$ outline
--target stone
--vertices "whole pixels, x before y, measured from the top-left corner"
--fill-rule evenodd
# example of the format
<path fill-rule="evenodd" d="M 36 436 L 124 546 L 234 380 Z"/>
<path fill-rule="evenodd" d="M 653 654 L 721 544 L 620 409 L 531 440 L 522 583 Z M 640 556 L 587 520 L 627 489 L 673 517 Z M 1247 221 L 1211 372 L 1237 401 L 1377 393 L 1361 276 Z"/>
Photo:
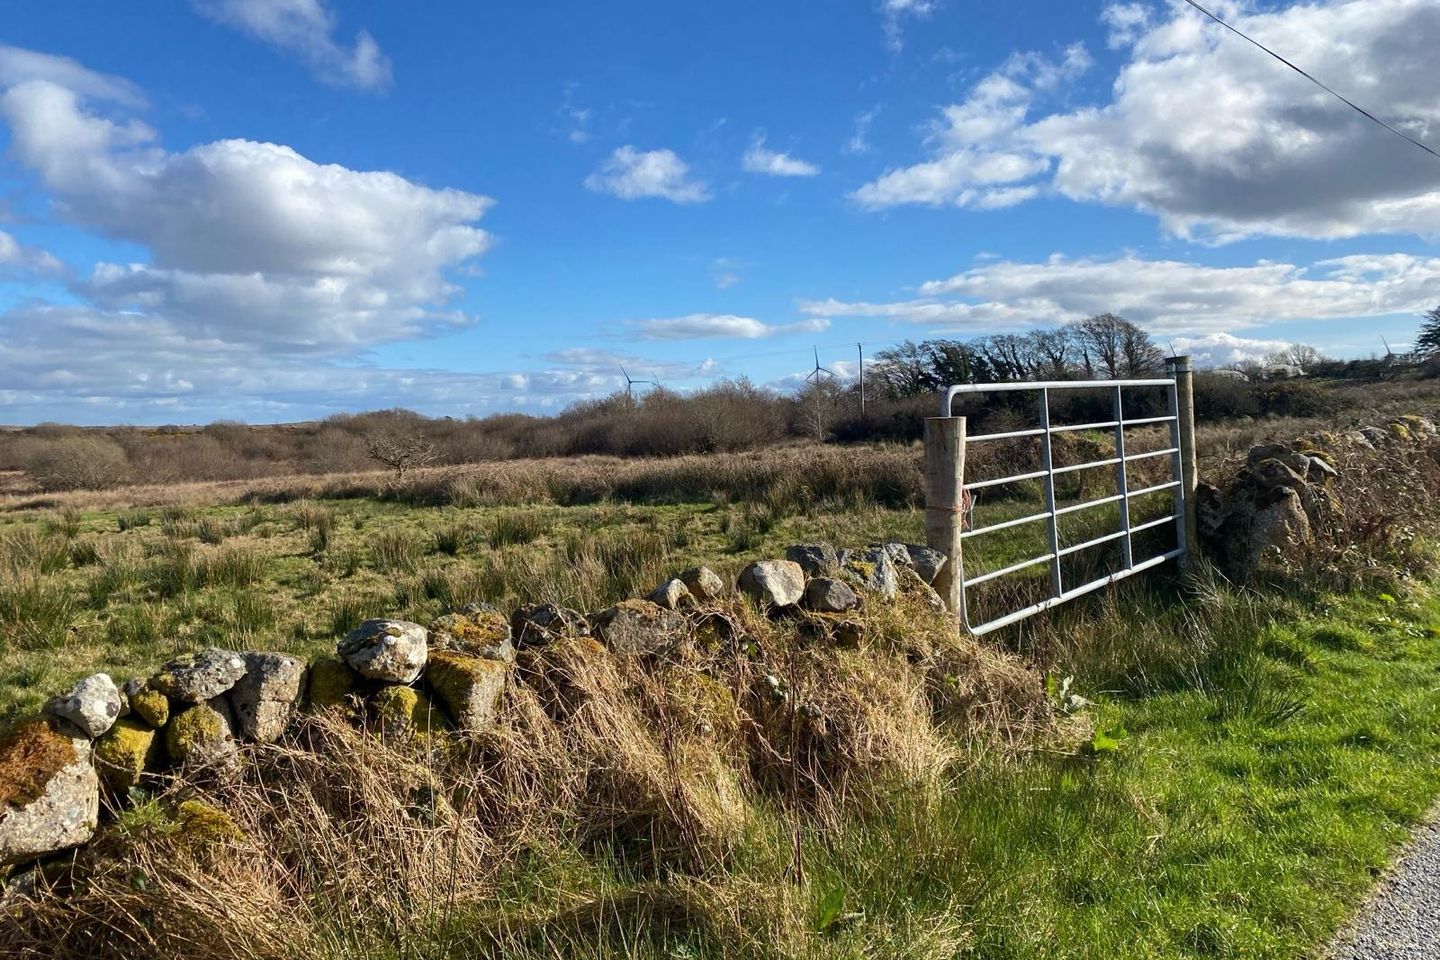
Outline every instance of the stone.
<path fill-rule="evenodd" d="M 912 566 L 912 560 L 907 546 L 898 542 L 887 542 L 882 544 L 875 544 L 870 547 L 871 550 L 877 549 L 882 550 L 889 556 L 893 564 L 899 567 Z"/>
<path fill-rule="evenodd" d="M 861 586 L 887 600 L 893 600 L 898 591 L 898 576 L 897 569 L 889 553 L 882 549 L 873 547 L 850 557 L 844 568 L 845 573 L 857 580 Z"/>
<path fill-rule="evenodd" d="M 912 565 L 919 576 L 928 584 L 933 584 L 940 571 L 948 561 L 946 554 L 937 549 L 922 545 L 908 544 L 906 546 Z"/>
<path fill-rule="evenodd" d="M 1296 490 L 1284 488 L 1276 502 L 1255 512 L 1251 527 L 1250 551 L 1252 567 L 1263 552 L 1272 548 L 1283 550 L 1289 547 L 1309 542 L 1311 538 L 1311 526 L 1300 495 Z"/>
<path fill-rule="evenodd" d="M 1360 434 L 1370 443 L 1372 447 L 1383 445 L 1392 439 L 1391 433 L 1382 428 L 1372 425 L 1360 429 Z"/>
<path fill-rule="evenodd" d="M 361 690 L 362 677 L 337 657 L 318 657 L 311 662 L 306 690 L 306 701 L 310 707 L 321 709 L 348 705 L 351 697 Z"/>
<path fill-rule="evenodd" d="M 679 579 L 696 599 L 703 602 L 719 600 L 726 592 L 725 581 L 710 568 L 703 566 L 696 566 L 679 573 Z"/>
<path fill-rule="evenodd" d="M 601 642 L 613 652 L 628 655 L 647 655 L 663 653 L 675 645 L 684 635 L 687 623 L 683 615 L 663 608 L 648 600 L 625 600 L 607 609 L 595 617 L 594 630 Z"/>
<path fill-rule="evenodd" d="M 246 674 L 231 690 L 230 697 L 240 736 L 256 742 L 272 742 L 280 738 L 289 724 L 301 696 L 307 666 L 303 660 L 279 653 L 251 651 L 240 654 L 246 663 Z"/>
<path fill-rule="evenodd" d="M 1298 489 L 1304 486 L 1303 474 L 1278 459 L 1270 458 L 1260 462 L 1251 468 L 1251 475 L 1255 483 L 1265 489 L 1288 488 Z M 1308 473 L 1308 457 L 1305 466 Z"/>
<path fill-rule="evenodd" d="M 410 735 L 427 735 L 445 727 L 444 718 L 431 699 L 421 691 L 413 687 L 402 685 L 390 685 L 379 690 L 372 699 L 372 706 L 381 731 L 387 737 Z"/>
<path fill-rule="evenodd" d="M 245 673 L 245 661 L 234 651 L 211 648 L 175 659 L 164 665 L 158 673 L 148 681 L 148 686 L 158 691 L 173 701 L 196 703 L 211 700 L 230 690 Z"/>
<path fill-rule="evenodd" d="M 426 682 L 453 718 L 458 729 L 468 732 L 481 732 L 493 726 L 499 702 L 504 692 L 510 667 L 497 659 L 472 656 L 442 649 L 431 654 L 425 673 Z"/>
<path fill-rule="evenodd" d="M 673 611 L 694 604 L 695 599 L 684 582 L 677 578 L 672 578 L 659 586 L 647 597 L 650 601 L 665 609 Z"/>
<path fill-rule="evenodd" d="M 161 745 L 156 730 L 135 718 L 121 718 L 94 745 L 95 766 L 106 787 L 115 794 L 123 795 L 139 783 L 146 771 L 155 768 Z"/>
<path fill-rule="evenodd" d="M 468 655 L 506 662 L 513 662 L 516 656 L 512 625 L 498 608 L 484 603 L 472 603 L 461 610 L 443 615 L 429 625 L 429 642 L 433 647 L 461 652 Z"/>
<path fill-rule="evenodd" d="M 23 863 L 87 842 L 95 832 L 99 816 L 99 778 L 91 761 L 91 741 L 63 735 L 49 718 L 36 718 L 19 724 L 0 738 L 0 867 Z"/>
<path fill-rule="evenodd" d="M 819 577 L 809 581 L 804 591 L 803 604 L 806 608 L 817 612 L 832 613 L 841 613 L 860 607 L 860 598 L 848 583 L 840 579 L 828 577 Z"/>
<path fill-rule="evenodd" d="M 168 720 L 170 709 L 169 700 L 165 695 L 147 685 L 144 681 L 133 680 L 126 684 L 126 691 L 131 709 L 132 717 L 140 720 L 154 729 L 161 729 Z"/>
<path fill-rule="evenodd" d="M 1312 453 L 1309 457 L 1310 462 L 1306 478 L 1310 483 L 1323 483 L 1328 480 L 1338 478 L 1339 473 L 1326 458 Z"/>
<path fill-rule="evenodd" d="M 543 603 L 524 606 L 516 610 L 511 621 L 516 643 L 520 646 L 543 646 L 558 639 L 590 635 L 590 625 L 586 618 L 577 611 L 551 603 Z"/>
<path fill-rule="evenodd" d="M 230 773 L 237 766 L 238 748 L 234 734 L 235 725 L 230 708 L 223 698 L 218 697 L 190 707 L 171 717 L 165 728 L 165 745 L 170 762 L 179 766 L 193 768 L 210 768 Z"/>
<path fill-rule="evenodd" d="M 363 676 L 388 682 L 406 684 L 414 682 L 423 671 L 428 653 L 428 632 L 425 627 L 410 621 L 386 619 L 371 619 L 363 622 L 337 644 L 337 654 L 352 668 Z"/>
<path fill-rule="evenodd" d="M 121 692 L 108 674 L 98 673 L 78 681 L 69 693 L 50 702 L 48 706 L 51 713 L 68 722 L 92 739 L 101 736 L 113 725 L 120 715 L 122 704 Z"/>
<path fill-rule="evenodd" d="M 827 543 L 793 544 L 785 549 L 785 559 L 800 566 L 804 574 L 811 576 L 829 576 L 840 569 L 840 560 L 834 547 Z"/>
<path fill-rule="evenodd" d="M 921 603 L 934 612 L 941 613 L 946 612 L 946 605 L 944 601 L 931 585 L 924 580 L 914 568 L 908 567 L 901 567 L 897 569 L 899 590 L 920 600 Z"/>
<path fill-rule="evenodd" d="M 799 563 L 791 560 L 763 560 L 752 563 L 742 570 L 737 583 L 740 590 L 763 606 L 780 608 L 792 606 L 798 603 L 804 595 L 805 585 L 805 571 Z"/>
<path fill-rule="evenodd" d="M 1277 460 L 1284 464 L 1298 475 L 1304 477 L 1309 469 L 1309 456 L 1284 444 L 1273 443 L 1258 445 L 1247 452 L 1247 465 L 1254 468 L 1268 460 Z"/>

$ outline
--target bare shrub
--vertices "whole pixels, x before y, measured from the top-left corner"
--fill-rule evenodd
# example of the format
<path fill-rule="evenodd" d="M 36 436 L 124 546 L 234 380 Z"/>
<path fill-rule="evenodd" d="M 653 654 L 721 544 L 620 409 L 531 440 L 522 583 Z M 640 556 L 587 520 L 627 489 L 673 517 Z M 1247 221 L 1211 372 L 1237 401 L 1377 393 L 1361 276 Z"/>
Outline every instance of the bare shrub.
<path fill-rule="evenodd" d="M 42 489 L 50 491 L 110 488 L 123 482 L 128 478 L 129 463 L 123 448 L 112 440 L 97 436 L 66 436 L 41 444 L 31 455 L 25 465 L 26 472 Z"/>

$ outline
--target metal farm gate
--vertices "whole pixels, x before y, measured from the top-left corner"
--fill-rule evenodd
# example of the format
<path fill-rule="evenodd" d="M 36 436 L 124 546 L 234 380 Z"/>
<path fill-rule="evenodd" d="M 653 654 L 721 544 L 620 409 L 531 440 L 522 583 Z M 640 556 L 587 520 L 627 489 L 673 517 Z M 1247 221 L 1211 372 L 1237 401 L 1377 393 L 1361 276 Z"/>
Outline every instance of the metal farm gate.
<path fill-rule="evenodd" d="M 1194 491 L 1193 422 L 1189 357 L 1171 359 L 1167 378 L 1096 381 L 1066 381 L 962 385 L 947 387 L 942 396 L 941 416 L 926 423 L 927 542 L 949 555 L 948 573 L 935 584 L 966 628 L 974 635 L 986 634 L 1174 559 L 1184 560 L 1193 542 L 1193 503 Z M 1000 393 L 1034 393 L 1039 420 L 1035 427 L 967 437 L 964 419 L 951 416 L 956 396 Z M 968 589 L 1026 571 L 1043 564 L 1048 566 L 1048 596 L 980 623 L 970 623 Z M 1047 545 L 1043 552 L 977 575 L 966 575 L 962 548 L 965 541 L 1032 524 L 1044 524 Z M 1039 439 L 1039 469 L 967 483 L 964 479 L 965 451 L 970 445 L 1023 438 Z M 967 525 L 976 491 L 1035 480 L 1043 489 L 1043 508 L 1038 512 L 977 527 Z M 1057 424 L 1052 422 L 1051 396 L 1066 392 L 1101 390 L 1111 393 L 1111 418 L 1096 422 Z M 1055 479 L 1077 471 L 1113 467 L 1115 494 L 1058 506 Z M 1059 434 L 1106 430 L 1113 438 L 1113 456 L 1056 466 L 1054 438 Z M 1076 553 L 1117 541 L 1121 552 L 1119 569 L 1083 582 L 1067 583 L 1061 562 Z M 1119 528 L 1073 545 L 1062 543 L 1060 518 L 1115 504 Z M 1166 415 L 1125 418 L 1126 392 L 1140 389 L 1165 391 Z M 1173 490 L 1173 508 L 1168 515 L 1133 524 L 1130 503 L 1136 497 Z M 1168 445 L 1141 453 L 1126 452 L 1126 430 L 1135 427 L 1168 425 Z M 1132 490 L 1129 465 L 1163 457 L 1168 464 L 1167 480 Z M 1174 526 L 1175 547 L 1136 557 L 1134 540 L 1138 534 L 1168 526 Z"/>

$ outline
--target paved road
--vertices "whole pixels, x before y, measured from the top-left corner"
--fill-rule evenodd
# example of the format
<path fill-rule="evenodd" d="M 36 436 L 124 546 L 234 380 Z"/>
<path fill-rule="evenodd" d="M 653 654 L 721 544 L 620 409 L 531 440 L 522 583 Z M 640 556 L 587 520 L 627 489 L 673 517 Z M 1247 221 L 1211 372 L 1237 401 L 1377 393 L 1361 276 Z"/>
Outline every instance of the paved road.
<path fill-rule="evenodd" d="M 1440 956 L 1440 823 L 1432 822 L 1420 830 L 1360 916 L 1335 942 L 1331 955 L 1335 960 L 1432 960 Z"/>

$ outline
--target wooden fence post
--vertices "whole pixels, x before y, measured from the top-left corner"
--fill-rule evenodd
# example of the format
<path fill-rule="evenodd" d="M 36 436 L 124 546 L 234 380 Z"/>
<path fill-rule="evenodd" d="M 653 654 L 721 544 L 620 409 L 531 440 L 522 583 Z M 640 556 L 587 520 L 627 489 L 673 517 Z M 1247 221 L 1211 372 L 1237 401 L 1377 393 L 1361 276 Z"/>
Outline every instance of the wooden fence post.
<path fill-rule="evenodd" d="M 937 575 L 933 585 L 952 613 L 959 616 L 963 613 L 963 593 L 960 579 L 955 575 L 961 565 L 964 515 L 964 476 L 966 421 L 964 417 L 926 418 L 924 425 L 925 491 L 925 529 L 927 546 L 942 552 L 949 558 Z"/>
<path fill-rule="evenodd" d="M 1191 357 L 1187 355 L 1168 358 L 1167 364 L 1176 381 L 1178 432 L 1180 441 L 1181 481 L 1185 503 L 1184 523 L 1187 552 L 1185 560 L 1187 564 L 1199 556 L 1198 529 L 1198 467 L 1196 455 L 1194 408 L 1194 376 Z"/>

